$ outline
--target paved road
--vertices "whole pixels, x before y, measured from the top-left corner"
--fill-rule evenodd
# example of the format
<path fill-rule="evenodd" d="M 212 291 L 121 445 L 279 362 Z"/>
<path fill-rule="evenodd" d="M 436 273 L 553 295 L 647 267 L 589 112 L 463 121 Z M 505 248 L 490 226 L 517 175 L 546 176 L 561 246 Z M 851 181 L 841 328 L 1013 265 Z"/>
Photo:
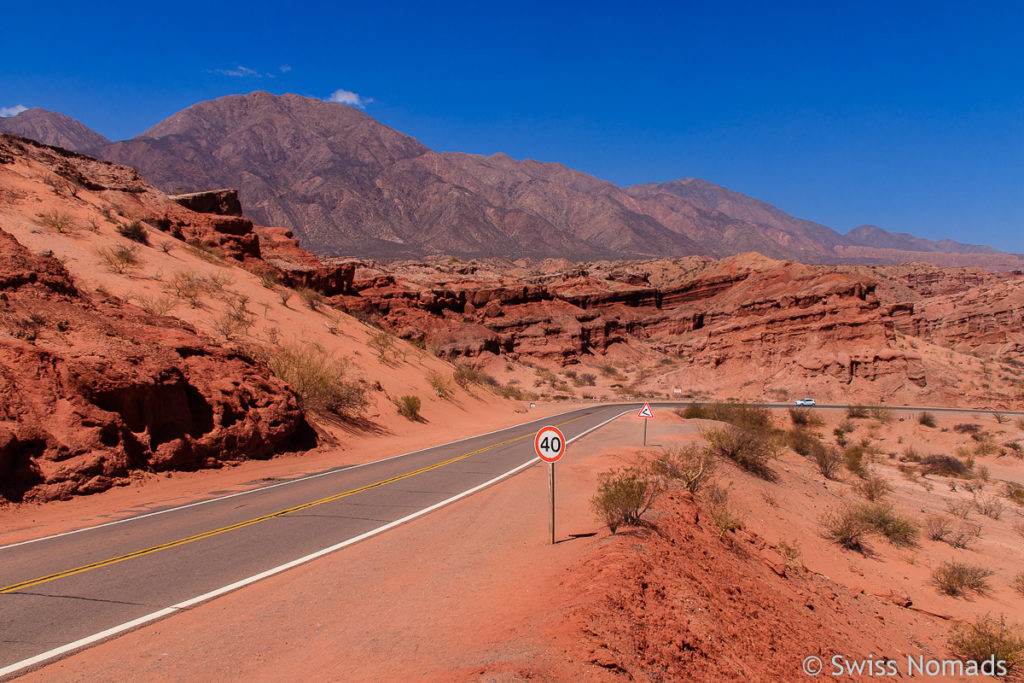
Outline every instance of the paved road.
<path fill-rule="evenodd" d="M 532 437 L 543 424 L 556 424 L 569 441 L 629 410 L 639 410 L 639 403 L 588 407 L 500 431 L 364 465 L 335 470 L 279 485 L 36 541 L 0 547 L 0 677 L 23 671 L 41 656 L 49 658 L 99 640 L 95 636 L 108 629 L 127 630 L 133 620 L 152 621 L 239 586 L 269 570 L 282 570 L 296 559 L 333 551 L 359 539 L 487 484 L 535 461 Z"/>
<path fill-rule="evenodd" d="M 541 425 L 556 424 L 570 441 L 623 413 L 638 411 L 640 403 L 592 406 L 499 431 L 365 465 L 334 470 L 280 484 L 91 528 L 0 548 L 0 677 L 15 675 L 43 661 L 170 614 L 318 556 L 335 551 L 490 484 L 535 462 L 531 439 Z M 660 403 L 663 410 L 687 403 Z M 790 404 L 763 404 L 767 407 L 786 408 Z M 823 409 L 846 409 L 842 406 L 819 406 Z"/>

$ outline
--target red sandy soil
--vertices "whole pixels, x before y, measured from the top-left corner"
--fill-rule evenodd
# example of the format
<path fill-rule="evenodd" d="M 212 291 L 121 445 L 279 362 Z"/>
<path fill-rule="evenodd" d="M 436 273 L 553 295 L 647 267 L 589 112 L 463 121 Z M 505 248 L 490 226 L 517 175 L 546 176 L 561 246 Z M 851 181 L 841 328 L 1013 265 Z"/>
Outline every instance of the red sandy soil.
<path fill-rule="evenodd" d="M 1024 599 L 1006 585 L 1024 559 L 1024 545 L 1011 529 L 1021 513 L 1012 504 L 1000 520 L 971 516 L 985 527 L 981 538 L 967 551 L 922 539 L 917 547 L 899 551 L 880 538 L 869 557 L 840 549 L 821 536 L 820 514 L 844 500 L 854 500 L 852 474 L 838 482 L 825 482 L 809 462 L 788 451 L 774 466 L 779 479 L 769 483 L 721 463 L 717 477 L 744 518 L 744 529 L 721 536 L 697 499 L 678 491 L 665 495 L 648 515 L 649 526 L 609 535 L 588 507 L 599 472 L 637 459 L 640 423 L 627 416 L 575 444 L 558 468 L 558 545 L 546 545 L 546 472 L 541 466 L 391 532 L 47 666 L 26 680 L 281 679 L 416 680 L 801 680 L 800 663 L 806 655 L 865 657 L 946 656 L 945 637 L 952 620 L 989 612 L 1013 615 L 1024 612 Z M 895 486 L 891 499 L 901 513 L 917 520 L 953 495 L 943 478 L 926 477 L 928 488 L 904 478 L 884 455 L 872 468 Z M 990 594 L 967 599 L 941 596 L 928 581 L 932 567 L 951 556 L 996 569 Z M 907 419 L 873 427 L 867 419 L 857 430 L 875 429 L 878 441 L 929 444 L 934 448 L 952 447 L 963 436 L 943 429 L 967 419 L 950 415 L 931 430 Z M 699 438 L 700 421 L 682 421 L 666 410 L 651 422 L 649 453 Z M 998 476 L 1021 478 L 1021 461 L 993 456 L 978 459 L 989 466 L 993 494 Z M 788 565 L 777 544 L 780 539 L 801 549 L 801 557 Z M 1016 426 L 982 423 L 984 427 L 1020 439 Z M 832 423 L 844 417 L 822 411 Z"/>

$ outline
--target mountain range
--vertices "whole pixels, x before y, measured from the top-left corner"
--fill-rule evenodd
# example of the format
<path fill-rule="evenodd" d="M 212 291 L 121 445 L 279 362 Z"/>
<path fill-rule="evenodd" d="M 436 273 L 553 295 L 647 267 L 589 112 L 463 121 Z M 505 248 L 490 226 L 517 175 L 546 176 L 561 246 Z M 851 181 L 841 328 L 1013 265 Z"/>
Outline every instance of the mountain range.
<path fill-rule="evenodd" d="M 169 194 L 227 187 L 237 188 L 248 217 L 260 224 L 290 228 L 307 249 L 326 256 L 354 255 L 387 259 L 448 255 L 471 257 L 563 257 L 572 260 L 698 255 L 721 257 L 748 251 L 810 263 L 932 261 L 947 265 L 971 264 L 1020 269 L 1024 259 L 989 248 L 943 240 L 938 242 L 864 225 L 843 235 L 826 226 L 791 216 L 767 203 L 696 178 L 621 187 L 557 163 L 450 152 L 440 153 L 348 106 L 290 94 L 278 96 L 261 91 L 198 103 L 164 120 L 135 138 L 114 143 L 67 116 L 35 107 L 0 121 L 0 130 L 134 167 L 149 181 Z"/>

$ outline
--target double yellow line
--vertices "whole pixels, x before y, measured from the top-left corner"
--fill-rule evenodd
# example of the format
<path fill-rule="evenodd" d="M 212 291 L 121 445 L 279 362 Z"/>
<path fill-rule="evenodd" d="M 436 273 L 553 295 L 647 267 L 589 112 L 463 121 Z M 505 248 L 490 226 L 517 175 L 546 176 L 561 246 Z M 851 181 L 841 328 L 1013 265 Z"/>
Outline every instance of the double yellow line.
<path fill-rule="evenodd" d="M 280 517 L 328 503 L 363 492 L 407 479 L 466 459 L 483 452 L 522 440 L 534 436 L 530 433 L 494 444 L 422 468 L 309 502 L 213 530 L 130 553 L 99 561 L 0 588 L 0 594 L 12 593 L 42 584 L 116 564 L 201 540 L 232 531 L 255 525 L 268 520 Z M 585 414 L 558 424 L 562 426 L 583 418 Z"/>

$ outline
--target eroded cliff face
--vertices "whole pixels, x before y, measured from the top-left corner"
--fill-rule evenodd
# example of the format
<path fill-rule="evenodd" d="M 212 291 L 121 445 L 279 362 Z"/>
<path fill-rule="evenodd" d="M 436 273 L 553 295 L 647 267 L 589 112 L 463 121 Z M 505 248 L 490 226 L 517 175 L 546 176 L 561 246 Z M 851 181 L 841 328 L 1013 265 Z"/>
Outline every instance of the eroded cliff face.
<path fill-rule="evenodd" d="M 334 304 L 357 315 L 374 319 L 400 336 L 423 343 L 448 359 L 485 364 L 492 356 L 555 367 L 595 366 L 609 353 L 628 348 L 629 363 L 672 365 L 661 370 L 664 385 L 700 385 L 751 397 L 810 391 L 838 399 L 883 400 L 896 394 L 907 398 L 947 402 L 957 397 L 958 376 L 948 373 L 948 360 L 938 360 L 934 349 L 957 347 L 960 352 L 1019 353 L 1024 278 L 964 269 L 827 267 L 772 260 L 754 253 L 721 260 L 691 259 L 579 264 L 438 261 L 385 267 L 362 263 L 357 270 L 351 293 L 335 297 Z M 1002 400 L 1020 401 L 1010 382 L 997 391 Z M 635 389 L 651 392 L 650 382 Z"/>

